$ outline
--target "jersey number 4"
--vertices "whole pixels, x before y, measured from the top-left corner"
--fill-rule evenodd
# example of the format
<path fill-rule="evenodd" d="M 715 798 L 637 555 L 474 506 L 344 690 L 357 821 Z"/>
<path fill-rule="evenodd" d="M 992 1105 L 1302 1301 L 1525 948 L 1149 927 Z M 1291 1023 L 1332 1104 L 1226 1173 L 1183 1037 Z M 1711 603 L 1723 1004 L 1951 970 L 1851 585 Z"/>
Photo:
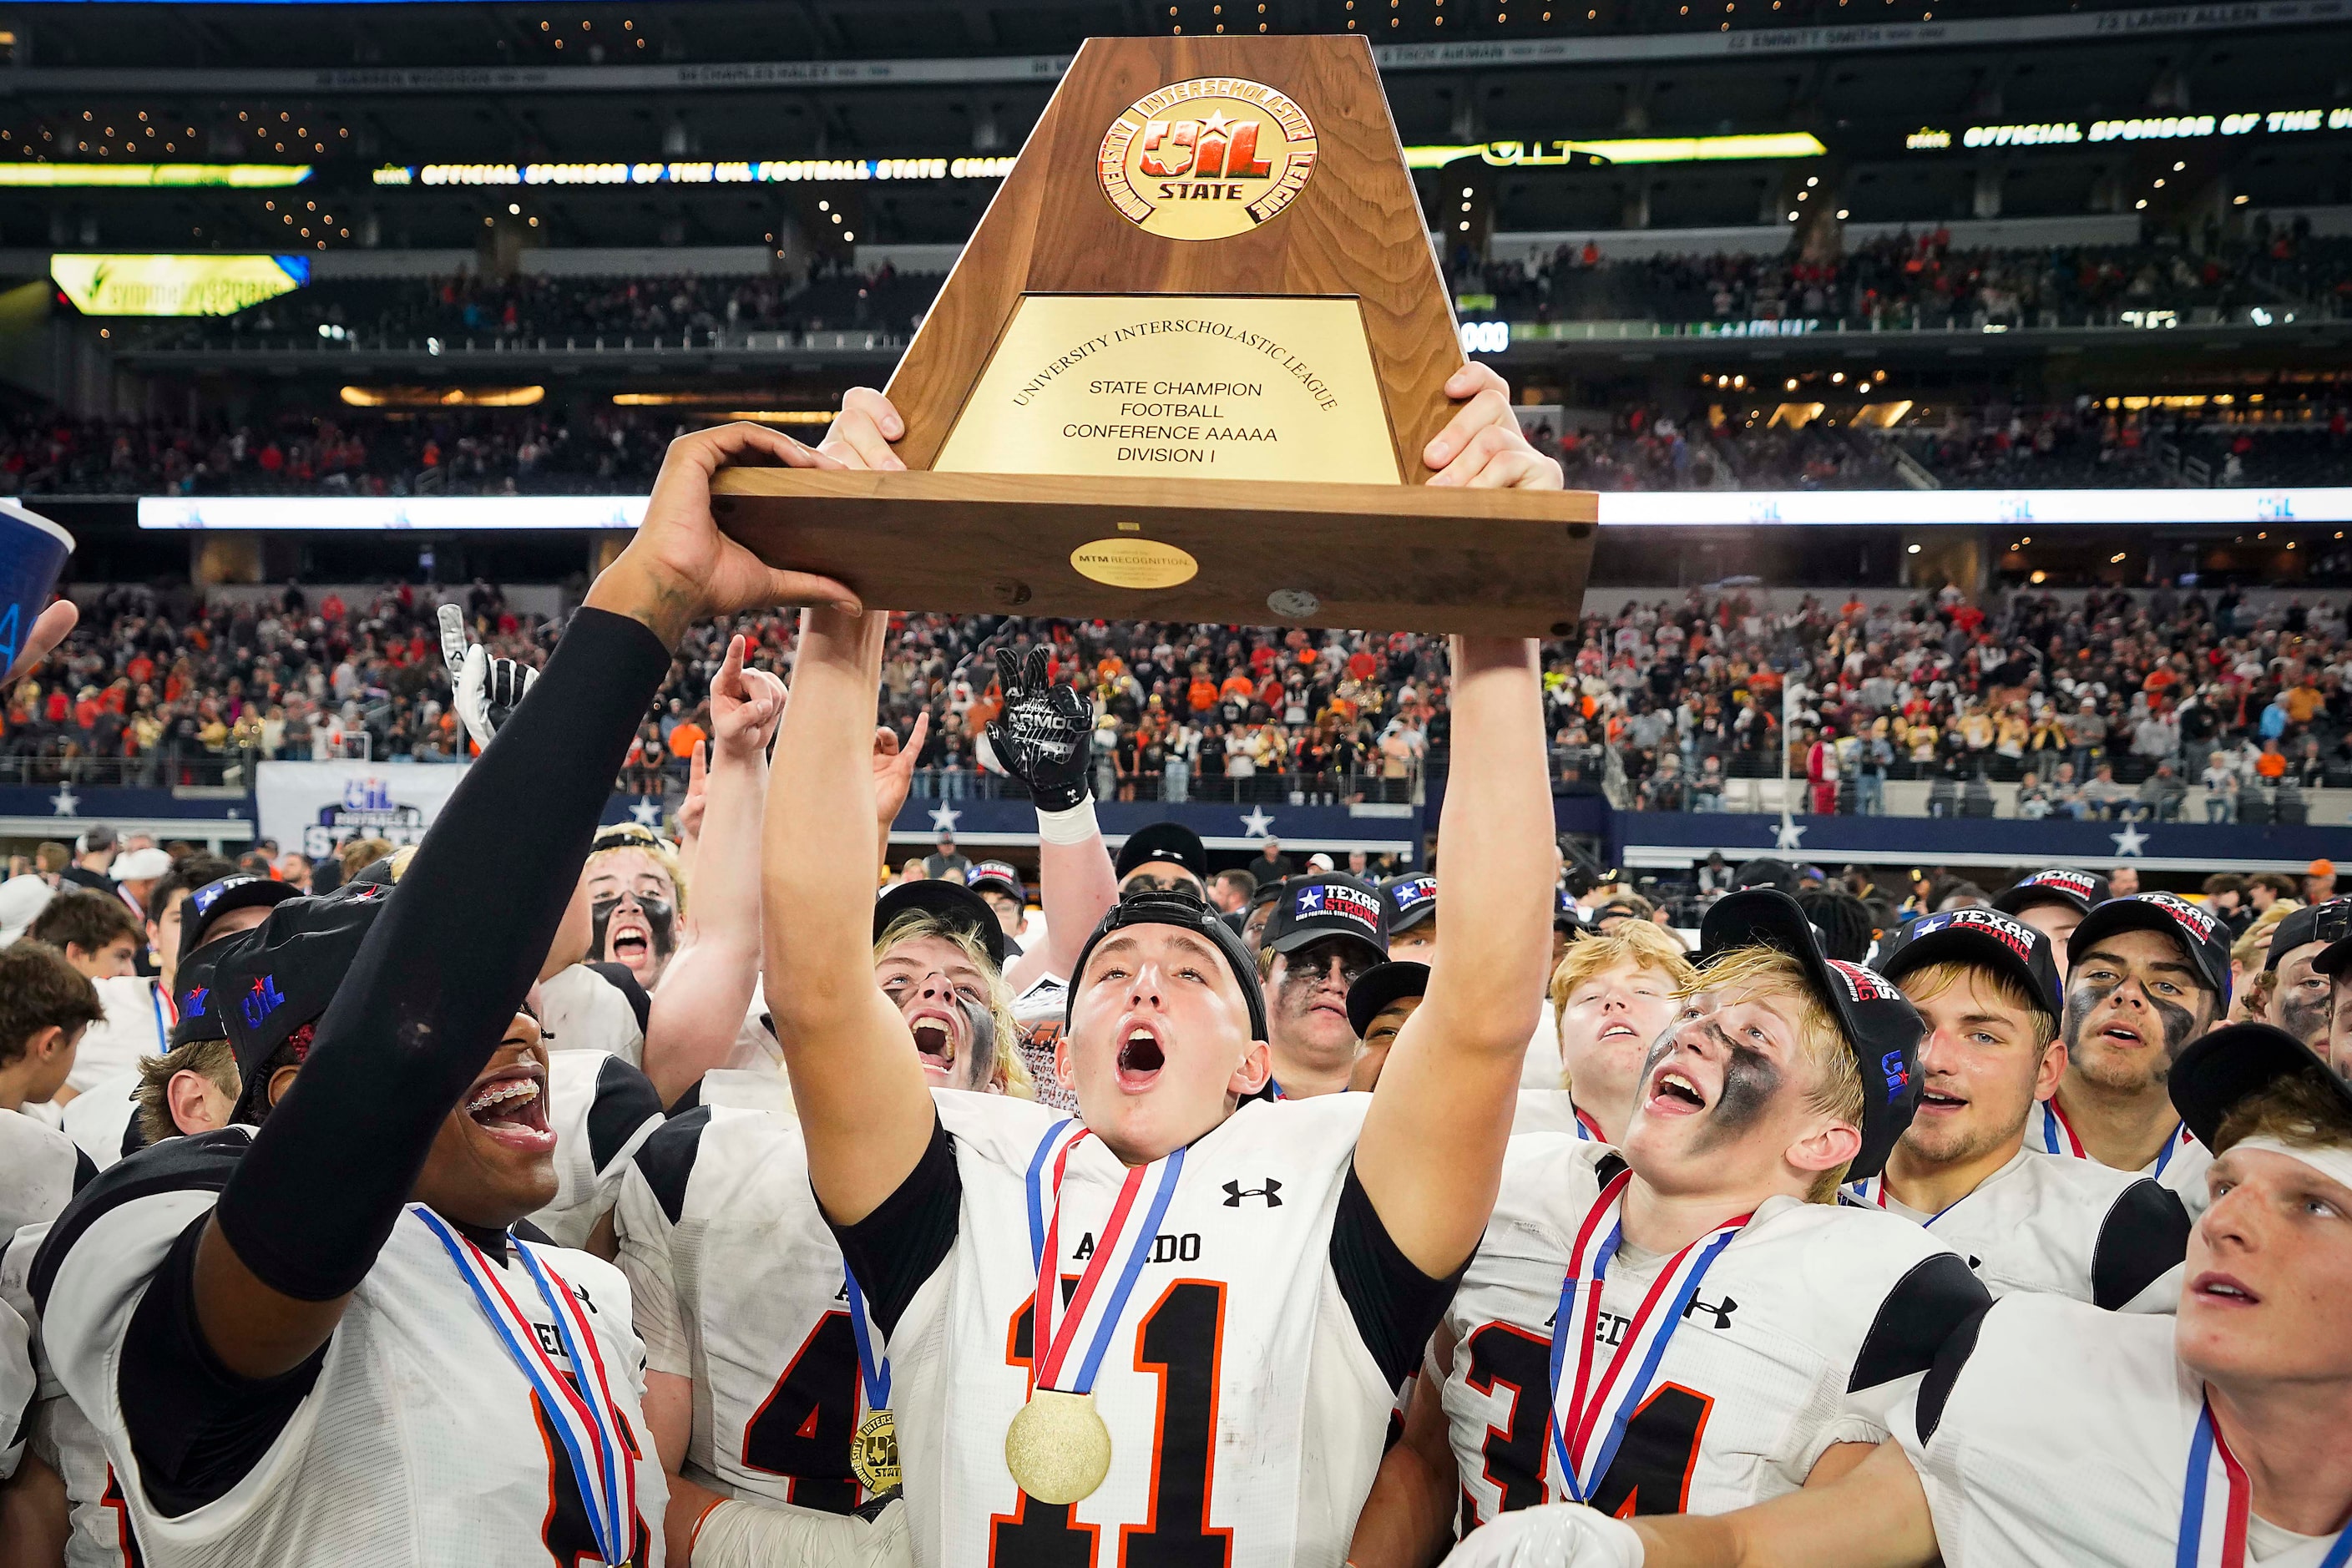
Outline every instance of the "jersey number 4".
<path fill-rule="evenodd" d="M 1135 1369 L 1160 1380 L 1159 1417 L 1153 1441 L 1151 1483 L 1146 1523 L 1119 1528 L 1119 1562 L 1123 1568 L 1223 1568 L 1231 1560 L 1231 1531 L 1208 1524 L 1220 1384 L 1224 1286 L 1217 1282 L 1181 1280 L 1171 1283 L 1137 1324 Z M 992 1520 L 991 1568 L 1095 1568 L 1099 1527 L 1075 1521 L 1071 1505 L 1047 1505 L 1023 1494 L 1011 1513 Z M 1012 1321 L 1007 1356 L 1009 1364 L 1027 1368 L 1034 1354 L 1032 1307 L 1024 1305 Z M 1066 1299 L 1075 1280 L 1063 1280 Z"/>
<path fill-rule="evenodd" d="M 1466 1380 L 1473 1391 L 1491 1395 L 1500 1387 L 1509 1390 L 1512 1406 L 1507 1426 L 1490 1427 L 1481 1451 L 1486 1478 L 1498 1493 L 1502 1511 L 1512 1511 L 1544 1502 L 1543 1475 L 1549 1445 L 1549 1342 L 1505 1323 L 1489 1323 L 1474 1331 L 1467 1342 L 1471 1366 Z M 1615 1517 L 1685 1512 L 1701 1438 L 1714 1402 L 1711 1397 L 1671 1383 L 1657 1386 L 1637 1410 L 1591 1505 Z M 1466 1489 L 1463 1497 L 1464 1530 L 1486 1522 Z"/>
<path fill-rule="evenodd" d="M 788 1478 L 787 1500 L 793 1504 L 838 1514 L 848 1514 L 859 1505 L 858 1486 L 848 1465 L 858 1416 L 858 1366 L 853 1325 L 846 1312 L 832 1311 L 822 1317 L 745 1428 L 741 1451 L 746 1468 Z"/>

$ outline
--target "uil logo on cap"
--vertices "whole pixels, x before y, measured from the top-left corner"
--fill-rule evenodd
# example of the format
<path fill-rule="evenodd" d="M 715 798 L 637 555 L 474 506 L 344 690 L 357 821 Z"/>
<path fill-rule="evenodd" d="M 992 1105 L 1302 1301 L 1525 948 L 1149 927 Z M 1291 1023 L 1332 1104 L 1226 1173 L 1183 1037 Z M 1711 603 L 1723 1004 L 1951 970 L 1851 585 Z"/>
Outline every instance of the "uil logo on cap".
<path fill-rule="evenodd" d="M 196 1017 L 205 1016 L 209 999 L 210 986 L 196 986 L 183 994 L 180 999 L 180 1011 L 184 1016 Z"/>
<path fill-rule="evenodd" d="M 1392 885 L 1390 890 L 1396 908 L 1400 913 L 1407 912 L 1435 898 L 1437 889 L 1435 877 L 1422 877 Z"/>
<path fill-rule="evenodd" d="M 1852 1000 L 1862 1002 L 1895 1000 L 1900 994 L 1893 985 L 1869 968 L 1848 961 L 1826 960 L 1829 968 L 1843 981 Z"/>
<path fill-rule="evenodd" d="M 264 974 L 255 978 L 247 994 L 240 999 L 240 1009 L 248 1028 L 259 1029 L 267 1018 L 286 1002 L 272 975 Z"/>
<path fill-rule="evenodd" d="M 1882 1057 L 1880 1067 L 1886 1084 L 1888 1103 L 1892 1103 L 1898 1100 L 1908 1082 L 1909 1073 L 1904 1062 L 1903 1055 L 1899 1050 L 1886 1053 Z"/>
<path fill-rule="evenodd" d="M 1940 930 L 1963 929 L 1977 931 L 1998 940 L 2013 951 L 2020 959 L 2030 962 L 2036 932 L 2011 917 L 1988 908 L 1970 908 L 1935 914 L 1922 919 L 1913 927 L 1913 941 Z"/>
<path fill-rule="evenodd" d="M 248 874 L 221 879 L 197 890 L 190 897 L 199 921 L 206 916 L 215 903 L 230 889 L 261 880 L 257 877 Z"/>

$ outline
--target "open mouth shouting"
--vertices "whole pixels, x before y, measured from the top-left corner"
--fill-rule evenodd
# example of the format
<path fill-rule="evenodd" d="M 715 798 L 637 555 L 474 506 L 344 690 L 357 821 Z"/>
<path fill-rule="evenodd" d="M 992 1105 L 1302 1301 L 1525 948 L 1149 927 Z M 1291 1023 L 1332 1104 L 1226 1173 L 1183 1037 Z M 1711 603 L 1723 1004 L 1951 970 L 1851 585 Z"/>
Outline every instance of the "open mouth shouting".
<path fill-rule="evenodd" d="M 496 1142 L 528 1154 L 552 1151 L 557 1138 L 547 1119 L 546 1069 L 535 1061 L 522 1061 L 478 1080 L 464 1106 L 465 1115 Z"/>
<path fill-rule="evenodd" d="M 1156 1026 L 1139 1020 L 1128 1023 L 1119 1037 L 1115 1078 L 1122 1092 L 1141 1093 L 1152 1087 L 1166 1063 L 1165 1044 Z"/>
<path fill-rule="evenodd" d="M 1924 1088 L 1916 1114 L 1920 1116 L 1951 1114 L 1966 1108 L 1969 1101 L 1930 1084 Z"/>
<path fill-rule="evenodd" d="M 1696 1114 L 1706 1109 L 1709 1102 L 1706 1093 L 1694 1078 L 1671 1058 L 1654 1069 L 1650 1079 L 1643 1110 L 1651 1116 L 1680 1116 Z"/>
<path fill-rule="evenodd" d="M 652 959 L 654 949 L 650 925 L 640 913 L 625 910 L 614 912 L 607 931 L 607 952 L 609 961 L 622 963 L 635 969 Z"/>
<path fill-rule="evenodd" d="M 944 1082 L 951 1078 L 961 1051 L 961 1021 L 944 1010 L 926 1007 L 916 1012 L 907 1018 L 923 1068 L 933 1079 Z"/>

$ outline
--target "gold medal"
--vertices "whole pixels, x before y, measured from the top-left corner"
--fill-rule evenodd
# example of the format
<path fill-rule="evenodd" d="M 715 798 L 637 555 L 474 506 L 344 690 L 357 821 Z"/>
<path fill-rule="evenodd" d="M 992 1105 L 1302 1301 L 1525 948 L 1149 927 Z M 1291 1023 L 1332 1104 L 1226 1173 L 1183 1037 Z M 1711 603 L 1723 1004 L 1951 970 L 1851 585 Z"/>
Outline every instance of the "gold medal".
<path fill-rule="evenodd" d="M 1009 1426 L 1005 1439 L 1005 1459 L 1012 1476 L 1025 1494 L 1045 1504 L 1074 1504 L 1093 1494 L 1107 1476 L 1111 1458 L 1111 1437 L 1091 1394 L 1041 1388 L 1034 1391 Z"/>
<path fill-rule="evenodd" d="M 887 1407 L 871 1410 L 857 1426 L 850 1449 L 850 1468 L 868 1494 L 879 1496 L 899 1488 L 903 1482 L 893 1412 Z"/>

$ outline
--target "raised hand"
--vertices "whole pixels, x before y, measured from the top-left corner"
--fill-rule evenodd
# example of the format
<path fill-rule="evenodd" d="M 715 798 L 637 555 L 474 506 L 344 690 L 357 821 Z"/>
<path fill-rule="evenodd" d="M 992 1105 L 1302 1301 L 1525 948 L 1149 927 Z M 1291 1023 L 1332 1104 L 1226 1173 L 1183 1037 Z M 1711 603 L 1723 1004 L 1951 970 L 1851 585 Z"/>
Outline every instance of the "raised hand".
<path fill-rule="evenodd" d="M 755 757 L 764 752 L 782 716 L 788 695 L 784 683 L 774 675 L 746 664 L 747 644 L 742 635 L 731 637 L 722 665 L 711 682 L 710 700 L 714 756 Z"/>
<path fill-rule="evenodd" d="M 739 422 L 685 435 L 671 442 L 637 532 L 619 559 L 599 577 L 587 596 L 587 605 L 638 619 L 672 648 L 694 621 L 776 605 L 823 605 L 851 615 L 863 614 L 864 605 L 853 590 L 830 577 L 770 567 L 719 530 L 710 505 L 710 477 L 724 462 L 744 454 L 761 454 L 794 468 L 842 468 L 844 462 L 764 426 Z"/>
<path fill-rule="evenodd" d="M 1039 810 L 1069 810 L 1088 798 L 1089 741 L 1093 725 L 1092 706 L 1084 695 L 1069 685 L 1049 680 L 1047 651 L 1036 647 L 1024 661 L 1010 650 L 1000 649 L 995 656 L 1003 699 L 1000 714 L 986 726 L 987 751 L 980 757 L 983 764 L 1021 780 L 1029 789 Z"/>
<path fill-rule="evenodd" d="M 920 756 L 929 729 L 928 710 L 919 713 L 903 744 L 891 728 L 878 725 L 874 734 L 872 761 L 877 815 L 886 835 L 910 791 L 912 773 Z"/>
<path fill-rule="evenodd" d="M 497 730 L 506 722 L 537 678 L 537 668 L 513 660 L 491 658 L 485 646 L 467 642 L 463 614 L 456 605 L 443 604 L 437 612 L 441 647 L 453 686 L 453 706 L 478 746 L 487 748 Z"/>
<path fill-rule="evenodd" d="M 72 632 L 79 619 L 78 607 L 72 600 L 61 597 L 43 609 L 34 621 L 4 676 L 0 676 L 0 684 L 11 684 L 39 664 Z"/>
<path fill-rule="evenodd" d="M 1465 400 L 1444 428 L 1424 448 L 1423 462 L 1434 471 L 1428 483 L 1434 486 L 1557 489 L 1565 488 L 1560 464 L 1536 450 L 1527 439 L 1511 407 L 1507 384 L 1491 366 L 1473 361 L 1455 372 L 1444 387 L 1448 397 Z"/>

